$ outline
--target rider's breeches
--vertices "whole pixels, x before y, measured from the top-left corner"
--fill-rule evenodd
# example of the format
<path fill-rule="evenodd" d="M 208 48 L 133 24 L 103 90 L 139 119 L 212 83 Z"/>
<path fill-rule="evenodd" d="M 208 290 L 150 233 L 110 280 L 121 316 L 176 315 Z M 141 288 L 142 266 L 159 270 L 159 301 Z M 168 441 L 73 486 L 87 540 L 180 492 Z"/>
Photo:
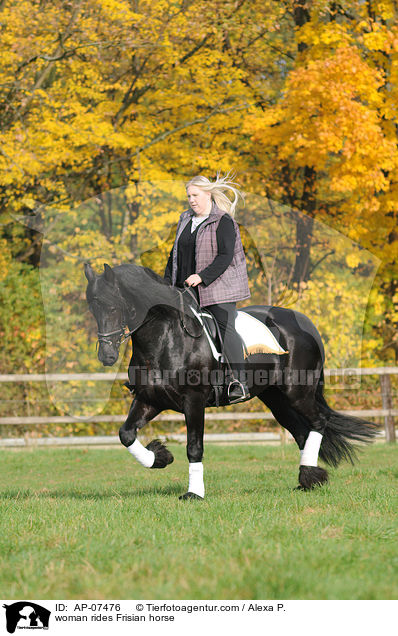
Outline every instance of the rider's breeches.
<path fill-rule="evenodd" d="M 203 308 L 212 313 L 218 323 L 223 341 L 225 352 L 235 376 L 238 377 L 237 371 L 244 368 L 244 358 L 241 338 L 237 333 L 235 329 L 236 307 L 236 302 L 231 302 L 227 303 L 223 303 L 210 305 Z"/>

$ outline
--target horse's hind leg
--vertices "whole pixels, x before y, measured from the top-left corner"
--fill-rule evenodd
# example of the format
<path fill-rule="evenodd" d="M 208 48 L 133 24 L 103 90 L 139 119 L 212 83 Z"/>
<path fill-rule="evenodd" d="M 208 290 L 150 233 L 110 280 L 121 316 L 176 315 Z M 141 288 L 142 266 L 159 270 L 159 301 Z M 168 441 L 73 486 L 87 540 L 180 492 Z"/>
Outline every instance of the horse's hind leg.
<path fill-rule="evenodd" d="M 154 440 L 149 443 L 146 448 L 141 444 L 137 437 L 137 431 L 158 414 L 160 410 L 153 406 L 135 398 L 132 403 L 127 419 L 119 430 L 120 441 L 135 458 L 140 463 L 144 466 L 150 468 L 163 468 L 173 462 L 173 456 L 163 444 L 158 440 Z"/>
<path fill-rule="evenodd" d="M 312 418 L 308 416 L 310 412 L 308 408 L 303 408 L 299 410 L 292 406 L 285 393 L 277 387 L 268 387 L 258 396 L 270 409 L 278 423 L 289 431 L 294 438 L 300 451 L 299 488 L 306 490 L 310 489 L 327 481 L 328 477 L 327 471 L 317 466 L 318 455 L 322 436 L 319 431 L 313 430 L 313 426 L 312 422 L 316 423 L 316 415 L 314 412 Z M 325 426 L 324 421 L 321 425 Z M 305 391 L 304 387 L 301 391 Z"/>
<path fill-rule="evenodd" d="M 310 430 L 308 424 L 307 420 L 293 409 L 284 395 L 277 387 L 272 386 L 265 389 L 262 393 L 257 396 L 271 411 L 278 423 L 289 431 L 295 440 L 300 450 L 303 449 Z"/>
<path fill-rule="evenodd" d="M 294 411 L 295 411 L 307 421 L 308 431 L 304 445 L 299 445 L 300 451 L 299 488 L 306 490 L 312 489 L 315 485 L 321 485 L 328 481 L 328 474 L 326 470 L 318 466 L 318 460 L 319 452 L 327 422 L 327 417 L 323 411 L 319 408 L 315 398 L 315 385 L 291 386 L 284 389 L 283 392 Z"/>
<path fill-rule="evenodd" d="M 203 499 L 205 492 L 203 474 L 203 443 L 205 410 L 205 399 L 202 394 L 192 391 L 191 394 L 186 396 L 184 411 L 187 429 L 187 455 L 189 463 L 189 480 L 188 491 L 179 499 Z"/>

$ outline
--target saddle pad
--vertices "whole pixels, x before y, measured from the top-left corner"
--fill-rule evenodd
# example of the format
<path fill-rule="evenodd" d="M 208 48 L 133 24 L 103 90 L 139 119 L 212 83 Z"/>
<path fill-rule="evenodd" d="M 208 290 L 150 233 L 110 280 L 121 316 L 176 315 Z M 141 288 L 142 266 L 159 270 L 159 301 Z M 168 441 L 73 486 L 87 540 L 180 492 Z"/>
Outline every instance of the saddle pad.
<path fill-rule="evenodd" d="M 238 310 L 235 325 L 236 330 L 240 335 L 245 343 L 248 354 L 263 353 L 271 353 L 280 355 L 288 353 L 280 345 L 268 327 L 256 318 L 241 310 Z"/>
<path fill-rule="evenodd" d="M 288 353 L 281 347 L 272 333 L 262 322 L 243 311 L 238 310 L 235 325 L 236 330 L 242 338 L 245 344 L 248 354 L 263 353 L 270 353 L 280 355 Z M 222 356 L 215 347 L 214 342 L 202 320 L 201 315 L 191 306 L 192 312 L 203 326 L 211 348 L 214 358 L 218 361 Z M 207 312 L 203 312 L 203 314 L 212 318 L 212 314 L 208 314 Z"/>

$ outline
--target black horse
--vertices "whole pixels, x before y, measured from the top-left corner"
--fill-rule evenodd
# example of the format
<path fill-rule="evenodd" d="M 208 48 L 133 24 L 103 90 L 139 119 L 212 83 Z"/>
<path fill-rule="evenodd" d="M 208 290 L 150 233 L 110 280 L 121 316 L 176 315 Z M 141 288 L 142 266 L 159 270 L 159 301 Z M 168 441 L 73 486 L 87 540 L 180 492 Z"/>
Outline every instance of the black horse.
<path fill-rule="evenodd" d="M 205 408 L 221 402 L 215 402 L 217 378 L 220 365 L 212 353 L 210 345 L 201 325 L 191 308 L 194 302 L 190 294 L 169 286 L 164 280 L 148 268 L 127 264 L 112 268 L 105 263 L 102 275 L 96 275 L 91 265 L 85 264 L 85 273 L 88 283 L 86 295 L 89 306 L 97 322 L 99 347 L 98 358 L 106 366 L 112 366 L 117 360 L 122 339 L 131 334 L 133 351 L 129 367 L 129 387 L 134 396 L 127 418 L 119 432 L 121 442 L 138 461 L 148 468 L 164 468 L 173 461 L 173 456 L 159 440 L 153 440 L 145 449 L 138 440 L 137 432 L 162 411 L 171 409 L 184 414 L 187 428 L 187 454 L 189 462 L 189 487 L 182 499 L 203 498 L 204 491 L 202 462 Z M 329 465 L 336 466 L 343 459 L 353 462 L 356 453 L 352 442 L 370 442 L 376 434 L 376 427 L 360 419 L 339 414 L 328 406 L 323 396 L 323 374 L 324 352 L 320 335 L 309 319 L 299 312 L 278 307 L 250 306 L 243 309 L 279 334 L 279 341 L 286 353 L 282 355 L 257 353 L 246 358 L 245 366 L 251 398 L 256 396 L 265 403 L 279 423 L 291 433 L 300 450 L 299 489 L 310 489 L 327 481 L 327 470 L 317 466 L 318 456 Z"/>

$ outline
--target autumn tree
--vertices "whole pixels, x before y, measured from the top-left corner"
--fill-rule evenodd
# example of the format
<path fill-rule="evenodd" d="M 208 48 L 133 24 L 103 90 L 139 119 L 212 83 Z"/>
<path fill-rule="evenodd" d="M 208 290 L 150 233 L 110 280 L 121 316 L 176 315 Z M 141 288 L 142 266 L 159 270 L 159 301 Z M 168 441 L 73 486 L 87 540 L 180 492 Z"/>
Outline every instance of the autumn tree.
<path fill-rule="evenodd" d="M 294 64 L 275 103 L 263 112 L 253 112 L 246 118 L 244 131 L 252 137 L 253 149 L 261 159 L 255 179 L 262 180 L 266 195 L 306 214 L 297 224 L 295 282 L 306 281 L 314 265 L 311 255 L 313 218 L 323 220 L 373 252 L 383 262 L 379 275 L 379 292 L 373 292 L 371 305 L 389 307 L 387 323 L 381 317 L 384 346 L 396 347 L 394 332 L 396 328 L 396 261 L 397 249 L 396 220 L 398 203 L 396 181 L 397 169 L 396 104 L 396 56 L 397 34 L 395 5 L 391 2 L 370 2 L 358 4 L 353 8 L 352 3 L 306 2 L 300 0 L 294 3 L 292 16 L 296 27 L 297 53 Z M 376 296 L 382 292 L 384 302 L 376 302 Z"/>

